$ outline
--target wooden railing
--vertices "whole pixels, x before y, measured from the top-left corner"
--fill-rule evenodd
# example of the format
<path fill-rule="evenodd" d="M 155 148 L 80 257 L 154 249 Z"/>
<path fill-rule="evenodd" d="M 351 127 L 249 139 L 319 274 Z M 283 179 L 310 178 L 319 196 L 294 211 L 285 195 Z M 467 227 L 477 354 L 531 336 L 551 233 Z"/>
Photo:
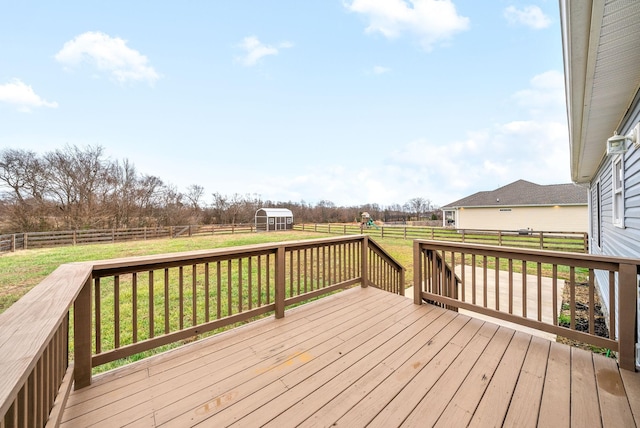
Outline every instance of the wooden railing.
<path fill-rule="evenodd" d="M 637 313 L 636 298 L 640 260 L 635 259 L 522 249 L 509 249 L 492 246 L 435 241 L 415 240 L 414 245 L 414 303 L 421 304 L 423 300 L 468 310 L 618 352 L 620 367 L 630 370 L 635 370 L 635 337 Z M 597 270 L 606 272 L 610 302 L 608 321 L 609 337 L 602 337 L 595 334 L 595 274 Z M 588 287 L 589 307 L 588 331 L 578 331 L 576 324 L 576 286 Z M 566 283 L 569 291 L 569 324 L 566 328 L 558 322 L 562 299 L 562 290 Z M 452 270 L 458 275 L 449 275 Z"/>
<path fill-rule="evenodd" d="M 284 316 L 286 307 L 355 285 L 380 287 L 396 293 L 404 294 L 404 268 L 365 235 L 266 244 L 63 265 L 0 316 L 0 427 L 57 425 L 72 385 L 77 389 L 90 384 L 93 367 L 170 344 L 178 344 L 202 334 L 272 313 L 278 318 Z M 73 319 L 73 330 L 69 328 L 70 313 Z"/>
<path fill-rule="evenodd" d="M 504 230 L 458 229 L 435 227 L 388 225 L 383 225 L 371 227 L 364 227 L 358 224 L 329 223 L 319 224 L 302 224 L 294 224 L 295 230 L 346 235 L 351 234 L 366 234 L 372 237 L 404 239 L 422 239 L 505 246 L 522 248 L 541 249 L 556 251 L 566 251 L 582 253 L 588 253 L 588 234 L 581 232 L 561 232 L 518 230 Z"/>

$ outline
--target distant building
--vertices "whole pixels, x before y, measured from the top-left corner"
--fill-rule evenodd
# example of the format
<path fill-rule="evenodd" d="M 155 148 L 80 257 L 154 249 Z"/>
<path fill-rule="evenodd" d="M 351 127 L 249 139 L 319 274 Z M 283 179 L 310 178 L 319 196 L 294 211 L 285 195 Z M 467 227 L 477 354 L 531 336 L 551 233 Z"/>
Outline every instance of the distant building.
<path fill-rule="evenodd" d="M 256 211 L 255 218 L 255 223 L 256 231 L 268 231 L 289 230 L 293 229 L 293 214 L 289 209 L 281 208 L 261 208 Z"/>
<path fill-rule="evenodd" d="M 573 184 L 540 185 L 524 180 L 520 180 L 491 191 L 482 191 L 441 207 L 443 214 L 443 226 L 461 229 L 512 230 L 528 229 L 537 231 L 588 232 L 588 206 L 587 189 Z"/>

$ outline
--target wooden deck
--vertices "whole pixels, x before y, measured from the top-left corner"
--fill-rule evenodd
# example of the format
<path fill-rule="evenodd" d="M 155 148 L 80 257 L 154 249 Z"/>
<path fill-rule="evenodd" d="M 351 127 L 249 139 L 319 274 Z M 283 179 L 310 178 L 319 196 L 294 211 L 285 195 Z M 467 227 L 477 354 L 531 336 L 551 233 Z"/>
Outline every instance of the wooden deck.
<path fill-rule="evenodd" d="M 71 393 L 63 417 L 63 427 L 109 426 L 277 426 L 342 426 L 346 427 L 441 426 L 599 426 L 634 427 L 640 420 L 640 373 L 620 372 L 614 360 L 430 305 L 414 305 L 411 299 L 370 288 L 355 288 L 291 310 L 281 319 L 267 318 L 95 377 L 92 386 Z"/>

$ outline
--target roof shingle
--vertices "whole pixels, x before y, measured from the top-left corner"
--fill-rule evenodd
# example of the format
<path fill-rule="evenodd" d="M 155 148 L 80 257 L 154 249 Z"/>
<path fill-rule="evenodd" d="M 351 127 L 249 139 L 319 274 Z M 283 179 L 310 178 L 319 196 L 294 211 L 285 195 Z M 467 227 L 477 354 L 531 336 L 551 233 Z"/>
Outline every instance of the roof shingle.
<path fill-rule="evenodd" d="M 504 186 L 492 191 L 482 191 L 443 206 L 442 208 L 499 206 L 555 205 L 587 205 L 587 189 L 572 183 L 549 185 L 540 185 L 524 180 L 518 180 L 510 184 Z"/>

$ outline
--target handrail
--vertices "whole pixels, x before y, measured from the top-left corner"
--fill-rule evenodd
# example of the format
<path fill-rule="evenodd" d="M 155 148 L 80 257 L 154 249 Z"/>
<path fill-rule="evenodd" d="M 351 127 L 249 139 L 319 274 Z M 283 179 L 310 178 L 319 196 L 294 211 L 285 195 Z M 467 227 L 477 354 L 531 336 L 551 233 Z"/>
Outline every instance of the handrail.
<path fill-rule="evenodd" d="M 406 269 L 375 241 L 369 238 L 368 243 L 369 253 L 368 276 L 369 284 L 377 288 L 380 288 L 393 293 L 405 295 L 405 275 Z"/>
<path fill-rule="evenodd" d="M 640 259 L 511 248 L 439 241 L 415 240 L 414 245 L 414 302 L 419 305 L 424 300 L 434 301 L 444 305 L 464 309 L 612 350 L 618 353 L 620 368 L 635 370 L 636 289 L 640 272 Z M 610 299 L 610 310 L 608 321 L 610 332 L 609 337 L 599 337 L 594 332 L 595 319 L 594 312 L 596 272 L 601 272 L 600 277 L 607 279 Z M 577 331 L 575 315 L 575 298 L 576 288 L 581 281 L 588 287 L 590 303 L 589 332 Z M 570 290 L 570 327 L 559 326 L 559 280 L 565 280 Z M 439 259 L 449 261 L 450 267 L 459 275 L 460 283 L 455 285 L 442 268 Z"/>
<path fill-rule="evenodd" d="M 359 235 L 254 245 L 62 265 L 0 316 L 0 426 L 42 426 L 46 423 L 58 424 L 72 385 L 77 389 L 91 384 L 92 367 L 130 355 L 175 342 L 272 312 L 278 318 L 284 316 L 285 307 L 357 284 L 378 286 L 368 280 L 369 266 L 380 266 L 382 270 L 404 276 L 404 268 L 366 235 Z M 69 339 L 71 310 L 73 313 L 73 339 Z M 397 284 L 395 292 L 404 291 L 404 284 Z M 68 354 L 73 348 L 73 358 Z"/>
<path fill-rule="evenodd" d="M 7 414 L 15 415 L 15 419 L 26 418 L 27 426 L 43 426 L 52 408 L 59 389 L 68 370 L 68 337 L 69 311 L 76 300 L 83 286 L 91 276 L 91 264 L 78 263 L 62 265 L 29 292 L 0 315 L 0 374 L 0 423 L 4 420 Z"/>

